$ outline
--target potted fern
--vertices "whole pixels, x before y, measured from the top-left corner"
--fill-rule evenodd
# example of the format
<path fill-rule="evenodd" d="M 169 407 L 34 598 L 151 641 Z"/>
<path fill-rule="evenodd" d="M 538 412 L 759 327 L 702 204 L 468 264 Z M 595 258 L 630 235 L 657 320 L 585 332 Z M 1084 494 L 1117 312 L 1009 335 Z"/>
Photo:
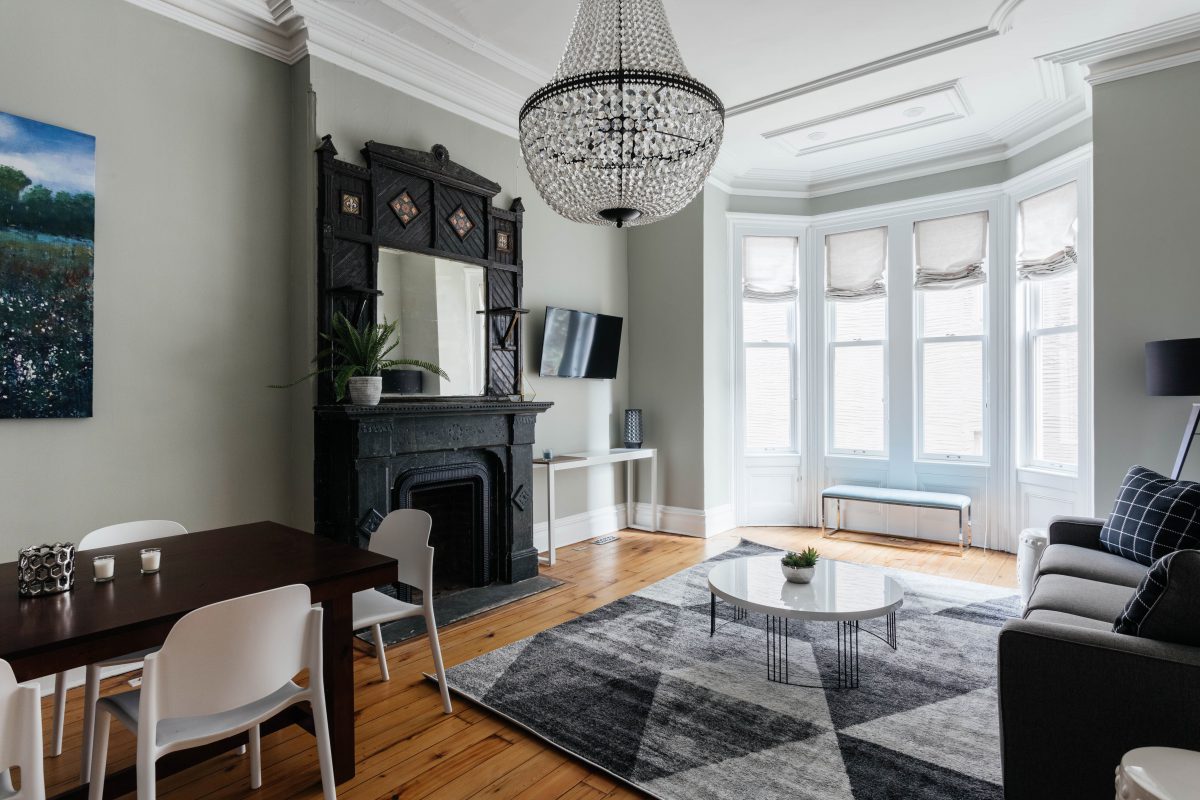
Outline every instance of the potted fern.
<path fill-rule="evenodd" d="M 816 565 L 820 557 L 818 551 L 811 546 L 800 552 L 789 551 L 781 560 L 782 573 L 788 582 L 805 584 L 810 583 L 813 577 Z"/>
<path fill-rule="evenodd" d="M 382 370 L 403 366 L 418 367 L 448 379 L 448 375 L 436 364 L 415 359 L 391 359 L 387 356 L 399 345 L 394 339 L 397 323 L 385 321 L 381 324 L 371 325 L 361 332 L 340 312 L 334 315 L 332 323 L 332 335 L 323 335 L 332 346 L 318 353 L 313 363 L 334 355 L 334 364 L 314 371 L 288 385 L 273 385 L 273 388 L 286 388 L 323 373 L 333 373 L 335 398 L 340 402 L 349 393 L 351 403 L 358 405 L 378 405 L 382 390 Z"/>

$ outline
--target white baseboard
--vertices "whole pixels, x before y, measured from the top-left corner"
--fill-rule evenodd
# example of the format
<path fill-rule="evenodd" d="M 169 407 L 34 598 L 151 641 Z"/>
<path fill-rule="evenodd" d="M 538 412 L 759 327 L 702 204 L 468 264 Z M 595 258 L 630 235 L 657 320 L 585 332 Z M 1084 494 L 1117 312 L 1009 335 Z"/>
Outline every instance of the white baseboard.
<path fill-rule="evenodd" d="M 732 529 L 736 527 L 736 520 L 733 506 L 728 504 L 704 510 L 660 505 L 657 528 L 661 531 L 703 538 L 708 538 Z M 635 513 L 637 525 L 651 526 L 652 507 L 647 503 L 636 503 Z"/>
<path fill-rule="evenodd" d="M 600 508 L 565 517 L 558 517 L 555 521 L 555 548 L 573 544 L 618 531 L 627 526 L 625 504 Z M 540 553 L 547 551 L 547 524 L 543 522 L 534 524 L 533 531 L 534 544 Z"/>

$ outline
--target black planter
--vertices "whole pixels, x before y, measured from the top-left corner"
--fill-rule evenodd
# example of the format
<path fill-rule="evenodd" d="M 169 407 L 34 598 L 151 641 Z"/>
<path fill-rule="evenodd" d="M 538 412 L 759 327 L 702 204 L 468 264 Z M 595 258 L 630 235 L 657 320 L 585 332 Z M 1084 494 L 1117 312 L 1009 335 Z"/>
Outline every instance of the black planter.
<path fill-rule="evenodd" d="M 424 377 L 424 371 L 417 369 L 399 369 L 395 370 L 386 370 L 382 372 L 383 392 L 394 394 L 419 394 L 423 391 Z"/>

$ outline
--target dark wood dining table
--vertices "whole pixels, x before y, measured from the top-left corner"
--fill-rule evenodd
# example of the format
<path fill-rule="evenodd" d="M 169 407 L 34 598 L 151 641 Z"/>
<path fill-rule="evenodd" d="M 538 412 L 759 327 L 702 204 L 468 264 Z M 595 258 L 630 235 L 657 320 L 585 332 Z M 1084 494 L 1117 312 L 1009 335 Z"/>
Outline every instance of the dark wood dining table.
<path fill-rule="evenodd" d="M 176 621 L 192 610 L 227 599 L 292 584 L 306 584 L 314 602 L 324 606 L 323 652 L 325 691 L 336 780 L 341 784 L 355 773 L 352 593 L 396 581 L 396 560 L 272 522 L 257 522 L 104 549 L 115 556 L 115 580 L 95 584 L 91 558 L 102 551 L 77 553 L 75 586 L 69 593 L 33 598 L 18 597 L 16 563 L 0 565 L 0 580 L 11 580 L 8 592 L 0 588 L 0 657 L 10 663 L 19 681 L 26 681 L 161 644 Z M 171 754 L 157 762 L 160 778 L 245 742 L 244 734 L 203 747 Z M 311 731 L 311 714 L 295 706 L 262 726 L 264 733 L 295 723 Z M 108 775 L 105 796 L 117 796 L 135 789 L 133 767 Z M 139 550 L 145 547 L 161 548 L 161 569 L 157 574 L 141 575 Z M 86 797 L 86 787 L 79 787 L 59 797 Z"/>

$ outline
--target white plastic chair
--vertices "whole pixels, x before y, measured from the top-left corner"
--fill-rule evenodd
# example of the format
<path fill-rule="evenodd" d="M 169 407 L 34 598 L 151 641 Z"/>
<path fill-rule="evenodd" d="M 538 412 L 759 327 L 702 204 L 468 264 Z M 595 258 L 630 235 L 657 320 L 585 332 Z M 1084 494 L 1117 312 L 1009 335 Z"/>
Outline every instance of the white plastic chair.
<path fill-rule="evenodd" d="M 76 551 L 97 550 L 154 539 L 186 534 L 186 528 L 177 522 L 166 520 L 145 520 L 109 525 L 82 536 Z M 99 696 L 101 672 L 104 667 L 139 664 L 156 647 L 89 664 L 86 669 L 80 778 L 83 784 L 90 780 L 90 770 L 94 708 Z M 55 675 L 52 756 L 61 755 L 66 699 L 66 673 L 59 673 Z"/>
<path fill-rule="evenodd" d="M 46 798 L 41 748 L 42 734 L 40 693 L 36 685 L 18 684 L 9 663 L 0 659 L 0 800 L 43 800 Z M 8 770 L 14 766 L 20 768 L 21 790 L 15 790 Z"/>
<path fill-rule="evenodd" d="M 373 628 L 373 640 L 382 680 L 390 680 L 381 628 L 383 623 L 424 615 L 445 713 L 453 713 L 442 657 L 432 602 L 434 548 L 427 543 L 433 521 L 428 513 L 417 509 L 398 509 L 388 514 L 371 537 L 368 550 L 394 558 L 398 563 L 397 581 L 421 590 L 422 604 L 416 605 L 395 599 L 373 589 L 358 592 L 353 595 L 353 629 Z"/>
<path fill-rule="evenodd" d="M 137 735 L 137 800 L 155 800 L 155 763 L 160 757 L 175 751 L 201 746 L 245 731 L 249 733 L 251 788 L 261 787 L 261 746 L 259 725 L 293 704 L 308 702 L 312 711 L 324 799 L 336 799 L 335 784 L 323 685 L 322 638 L 322 608 L 312 607 L 309 589 L 303 585 L 292 585 L 209 605 L 187 614 L 175 624 L 159 651 L 146 656 L 141 688 L 101 699 L 97 705 L 89 800 L 102 799 L 111 719 L 115 718 Z M 307 668 L 308 687 L 298 686 L 292 679 Z"/>

